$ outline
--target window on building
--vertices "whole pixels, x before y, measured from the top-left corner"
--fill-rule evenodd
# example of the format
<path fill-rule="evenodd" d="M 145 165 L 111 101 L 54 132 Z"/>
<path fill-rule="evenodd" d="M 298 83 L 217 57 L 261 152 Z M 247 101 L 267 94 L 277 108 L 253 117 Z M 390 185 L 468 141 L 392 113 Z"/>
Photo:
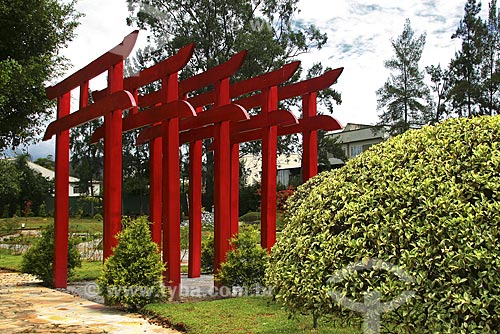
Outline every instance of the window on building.
<path fill-rule="evenodd" d="M 363 146 L 361 145 L 352 145 L 350 148 L 350 156 L 351 158 L 354 157 L 363 152 Z"/>

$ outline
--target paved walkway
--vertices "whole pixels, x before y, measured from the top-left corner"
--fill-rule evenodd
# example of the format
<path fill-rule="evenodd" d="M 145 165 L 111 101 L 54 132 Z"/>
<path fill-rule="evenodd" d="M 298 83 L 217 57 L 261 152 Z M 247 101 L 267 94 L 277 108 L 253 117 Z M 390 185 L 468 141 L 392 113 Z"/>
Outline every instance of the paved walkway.
<path fill-rule="evenodd" d="M 150 324 L 139 315 L 122 312 L 117 310 L 70 294 L 55 290 L 41 287 L 33 276 L 16 273 L 0 272 L 0 333 L 45 333 L 49 334 L 66 333 L 84 334 L 107 333 L 133 334 L 142 333 L 158 333 L 169 334 L 178 333 L 177 331 Z"/>

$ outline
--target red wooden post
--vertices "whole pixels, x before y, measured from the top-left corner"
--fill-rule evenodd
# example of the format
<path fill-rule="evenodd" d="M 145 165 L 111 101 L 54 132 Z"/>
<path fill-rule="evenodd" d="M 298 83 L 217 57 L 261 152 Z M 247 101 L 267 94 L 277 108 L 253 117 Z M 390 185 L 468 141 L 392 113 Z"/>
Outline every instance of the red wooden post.
<path fill-rule="evenodd" d="M 55 200 L 54 204 L 56 209 L 54 215 L 55 226 L 54 267 L 54 275 L 53 284 L 55 288 L 67 288 L 68 236 L 69 214 L 69 129 L 56 135 L 56 163 L 55 168 L 57 177 L 55 181 Z M 57 118 L 59 119 L 70 113 L 70 107 L 71 93 L 68 92 L 58 98 Z"/>
<path fill-rule="evenodd" d="M 202 140 L 198 140 L 190 143 L 189 188 L 189 252 L 188 273 L 188 277 L 193 278 L 200 277 L 202 232 L 202 147 Z"/>
<path fill-rule="evenodd" d="M 121 206 L 122 200 L 121 196 L 122 190 L 122 110 L 115 110 L 105 116 L 105 136 L 104 149 L 105 153 L 104 160 L 104 216 L 103 222 L 104 226 L 103 245 L 104 260 L 113 254 L 113 249 L 117 244 L 116 234 L 121 231 Z M 123 90 L 123 60 L 109 69 L 108 74 L 108 85 L 110 94 Z"/>
<path fill-rule="evenodd" d="M 304 183 L 310 178 L 314 176 L 318 173 L 318 139 L 317 130 L 303 131 L 303 142 L 302 165 L 302 179 Z M 303 119 L 315 117 L 317 113 L 317 103 L 316 99 L 317 93 L 313 92 L 308 94 L 307 94 L 302 97 Z"/>
<path fill-rule="evenodd" d="M 230 228 L 231 224 L 230 217 L 231 212 L 230 191 L 231 193 L 230 180 L 231 164 L 230 157 L 231 153 L 230 138 L 230 125 L 228 121 L 215 124 L 215 130 L 214 145 L 215 149 L 214 156 L 214 205 L 215 209 L 214 230 L 214 273 L 217 274 L 221 263 L 225 262 L 227 252 L 230 248 L 230 241 L 231 233 Z M 215 84 L 216 99 L 215 104 L 217 106 L 228 104 L 230 100 L 229 91 L 229 77 L 220 81 Z"/>
<path fill-rule="evenodd" d="M 277 126 L 269 126 L 262 129 L 262 187 L 261 210 L 261 246 L 270 251 L 276 240 L 276 210 L 277 206 L 276 201 L 277 165 L 277 134 L 278 136 Z M 272 86 L 262 93 L 263 100 L 262 109 L 262 113 L 267 113 L 277 109 L 278 103 L 278 90 L 276 86 Z"/>
<path fill-rule="evenodd" d="M 181 249 L 180 248 L 180 177 L 179 154 L 179 122 L 178 118 L 171 118 L 162 122 L 163 134 L 163 140 L 162 144 L 163 148 L 163 210 L 163 260 L 166 264 L 167 269 L 165 273 L 165 283 L 172 288 L 172 298 L 178 299 L 180 295 L 179 286 L 181 281 L 180 260 Z M 162 80 L 162 89 L 165 95 L 165 102 L 169 102 L 178 99 L 178 77 L 177 72 L 168 76 Z"/>
<path fill-rule="evenodd" d="M 230 233 L 231 237 L 232 237 L 238 234 L 239 226 L 239 163 L 239 143 L 232 143 L 231 146 L 231 195 L 231 222 Z"/>
<path fill-rule="evenodd" d="M 153 139 L 149 142 L 150 156 L 150 216 L 152 240 L 158 245 L 158 248 L 161 252 L 162 246 L 162 139 L 159 137 Z"/>

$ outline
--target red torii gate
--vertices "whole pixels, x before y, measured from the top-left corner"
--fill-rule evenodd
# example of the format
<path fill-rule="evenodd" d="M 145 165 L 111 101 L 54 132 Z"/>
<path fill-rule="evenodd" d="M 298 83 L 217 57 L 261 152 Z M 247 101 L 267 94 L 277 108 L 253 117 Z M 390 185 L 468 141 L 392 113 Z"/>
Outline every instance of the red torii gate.
<path fill-rule="evenodd" d="M 62 288 L 67 287 L 67 259 L 69 212 L 69 130 L 73 127 L 83 124 L 101 116 L 105 117 L 105 136 L 104 181 L 106 186 L 104 190 L 104 256 L 107 257 L 117 241 L 114 237 L 121 227 L 121 193 L 122 171 L 121 167 L 122 155 L 122 140 L 121 121 L 122 111 L 136 106 L 135 100 L 131 94 L 123 89 L 123 63 L 133 49 L 138 35 L 138 30 L 129 35 L 117 46 L 56 85 L 47 88 L 46 93 L 49 99 L 57 99 L 57 119 L 48 126 L 43 140 L 47 140 L 56 134 L 55 201 L 55 239 L 53 268 L 54 272 L 53 287 Z M 106 97 L 98 102 L 88 106 L 88 95 L 89 81 L 104 72 L 108 72 L 108 91 Z M 80 88 L 79 110 L 70 114 L 71 91 L 76 88 Z"/>
<path fill-rule="evenodd" d="M 56 86 L 47 88 L 47 95 L 51 98 L 58 97 L 58 119 L 49 125 L 44 140 L 56 134 L 56 239 L 54 273 L 54 286 L 66 287 L 67 247 L 68 217 L 69 135 L 68 129 L 105 115 L 105 126 L 97 131 L 92 140 L 105 137 L 104 205 L 104 258 L 108 257 L 116 243 L 115 235 L 120 230 L 121 206 L 121 132 L 149 125 L 155 125 L 144 131 L 139 141 L 149 136 L 151 155 L 151 214 L 153 240 L 160 245 L 163 238 L 163 253 L 167 268 L 165 282 L 175 289 L 180 283 L 180 199 L 179 144 L 190 141 L 190 228 L 190 277 L 199 276 L 201 245 L 201 139 L 213 137 L 215 149 L 215 269 L 225 260 L 230 237 L 237 232 L 239 142 L 263 139 L 265 161 L 263 185 L 265 197 L 271 205 L 262 210 L 267 213 L 263 220 L 263 246 L 270 248 L 275 242 L 275 213 L 271 206 L 275 205 L 276 175 L 276 143 L 278 135 L 303 132 L 311 160 L 302 163 L 310 167 L 304 174 L 312 176 L 317 164 L 317 147 L 312 147 L 317 128 L 336 129 L 341 127 L 332 117 L 316 116 L 315 92 L 333 84 L 341 73 L 341 68 L 317 78 L 277 89 L 278 85 L 290 78 L 298 67 L 298 62 L 285 65 L 282 69 L 254 78 L 230 85 L 228 80 L 241 66 L 247 52 L 236 54 L 227 62 L 179 83 L 178 72 L 189 61 L 194 49 L 194 44 L 186 46 L 175 55 L 129 78 L 123 79 L 123 61 L 130 53 L 137 37 L 137 31 L 125 38 L 122 44 L 97 59 Z M 300 122 L 289 112 L 277 109 L 278 100 L 303 95 L 304 117 Z M 89 81 L 108 69 L 108 88 L 95 94 L 95 103 L 87 107 Z M 69 115 L 70 91 L 80 85 L 80 110 Z M 139 97 L 138 88 L 159 80 L 162 82 L 161 89 L 151 94 Z M 210 85 L 215 86 L 213 91 L 187 99 L 188 93 Z M 262 111 L 260 115 L 249 118 L 245 110 L 261 105 Z M 262 91 L 256 95 L 231 102 L 234 98 L 253 91 Z M 131 113 L 121 120 L 121 110 L 132 109 Z M 150 107 L 138 113 L 138 107 Z M 209 110 L 203 111 L 207 105 L 213 105 Z M 174 298 L 180 292 L 174 289 Z"/>
<path fill-rule="evenodd" d="M 306 167 L 303 176 L 305 180 L 317 173 L 317 129 L 332 130 L 341 129 L 340 124 L 330 116 L 316 115 L 316 92 L 332 85 L 338 78 L 344 69 L 340 68 L 326 72 L 322 76 L 279 88 L 277 92 L 277 100 L 283 100 L 302 95 L 303 101 L 304 115 L 298 124 L 293 115 L 285 111 L 277 110 L 270 113 L 264 113 L 251 117 L 250 121 L 242 122 L 232 125 L 231 192 L 231 223 L 228 227 L 231 235 L 236 234 L 238 225 L 239 143 L 247 141 L 262 139 L 263 135 L 261 129 L 267 126 L 278 126 L 277 135 L 285 135 L 302 132 L 305 139 L 303 154 L 303 162 Z M 201 247 L 201 216 L 197 214 L 201 209 L 201 192 L 201 148 L 195 146 L 203 139 L 213 137 L 213 127 L 206 127 L 202 129 L 190 130 L 180 133 L 180 144 L 190 142 L 190 246 L 189 277 L 199 277 Z M 261 76 L 230 85 L 231 99 L 253 91 L 262 90 L 262 86 L 273 87 L 288 79 L 296 69 L 299 63 L 291 63 L 279 70 L 265 74 Z M 275 210 L 262 211 L 270 214 L 271 218 L 263 222 L 263 229 L 267 230 L 268 234 L 262 236 L 262 245 L 269 249 L 274 245 L 275 237 Z M 248 109 L 255 108 L 266 102 L 269 98 L 263 94 L 259 94 L 237 100 L 233 102 Z M 136 143 L 141 144 L 162 135 L 161 127 L 155 126 L 143 130 Z M 208 105 L 213 101 L 212 92 L 208 92 L 188 99 L 191 104 L 198 107 Z M 267 176 L 274 181 L 274 188 L 270 187 L 262 201 L 276 205 L 276 174 Z M 276 170 L 276 155 L 270 157 L 271 170 Z M 216 257 L 215 268 L 221 263 Z"/>

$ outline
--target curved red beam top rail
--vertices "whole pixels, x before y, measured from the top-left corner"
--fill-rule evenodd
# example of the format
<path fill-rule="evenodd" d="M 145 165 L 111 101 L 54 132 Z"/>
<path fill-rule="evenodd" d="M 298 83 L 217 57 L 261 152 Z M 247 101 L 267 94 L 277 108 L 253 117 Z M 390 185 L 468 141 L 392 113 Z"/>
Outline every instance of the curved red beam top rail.
<path fill-rule="evenodd" d="M 93 61 L 83 68 L 68 77 L 56 85 L 46 88 L 46 94 L 49 99 L 53 99 L 63 95 L 65 93 L 70 91 L 93 78 L 108 70 L 112 66 L 124 60 L 129 56 L 135 45 L 139 31 L 136 30 L 124 38 L 122 42 L 112 49 Z"/>
<path fill-rule="evenodd" d="M 243 51 L 231 57 L 228 61 L 214 67 L 204 72 L 184 80 L 179 83 L 179 98 L 183 99 L 186 94 L 190 92 L 207 86 L 215 82 L 231 76 L 239 70 L 246 56 L 247 51 Z M 161 90 L 139 97 L 138 103 L 139 107 L 148 107 L 162 102 L 163 95 Z"/>
<path fill-rule="evenodd" d="M 214 67 L 202 73 L 189 78 L 180 82 L 179 85 L 179 96 L 184 96 L 187 92 L 207 86 L 215 82 L 233 75 L 241 66 L 246 56 L 247 51 L 242 51 L 230 58 L 228 61 Z M 139 96 L 139 106 L 151 106 L 162 102 L 165 93 L 161 90 L 145 96 Z M 104 137 L 104 127 L 100 126 L 94 133 L 91 139 L 91 143 L 95 143 Z M 179 51 L 179 53 L 188 54 L 187 50 L 194 48 L 194 44 L 190 44 Z M 143 122 L 135 126 L 134 129 L 155 123 L 144 124 Z M 240 114 L 236 114 L 237 120 L 246 119 L 248 115 L 244 117 Z M 95 96 L 101 99 L 105 92 L 101 91 Z M 208 119 L 213 118 L 213 116 L 203 116 L 203 119 Z M 235 108 L 230 108 L 239 111 L 241 108 L 239 106 Z M 168 61 L 178 55 L 174 55 L 165 61 Z M 232 120 L 230 115 L 229 119 L 226 115 L 226 120 Z M 158 78 L 162 78 L 164 75 L 158 75 Z M 217 110 L 210 110 L 211 114 Z M 202 122 L 202 119 L 193 122 Z M 128 127 L 127 131 L 133 129 Z M 125 132 L 125 123 L 123 123 L 124 129 Z M 185 59 L 186 63 L 190 59 Z M 131 116 L 129 116 L 123 119 L 125 120 Z M 191 57 L 191 53 L 189 53 L 189 57 Z M 141 114 L 145 111 L 137 113 Z M 161 69 L 159 66 L 157 70 Z M 218 121 L 224 120 L 223 118 Z M 139 74 L 141 76 L 143 72 Z"/>
<path fill-rule="evenodd" d="M 136 106 L 135 100 L 132 94 L 127 91 L 119 91 L 112 94 L 95 103 L 88 106 L 68 115 L 58 119 L 49 124 L 46 130 L 43 140 L 49 140 L 54 135 L 70 129 L 90 121 L 94 119 L 105 115 L 108 113 L 119 109 L 126 110 Z"/>
<path fill-rule="evenodd" d="M 182 98 L 188 93 L 207 86 L 223 79 L 228 78 L 235 74 L 241 67 L 245 59 L 248 52 L 245 50 L 234 55 L 227 61 L 211 68 L 206 71 L 186 79 L 179 83 L 179 97 Z"/>
<path fill-rule="evenodd" d="M 321 76 L 278 88 L 278 98 L 280 101 L 294 97 L 316 92 L 327 88 L 334 84 L 342 73 L 344 68 L 338 68 L 326 72 Z M 260 93 L 252 96 L 233 101 L 248 110 L 260 106 L 262 103 L 262 97 Z M 154 138 L 161 136 L 161 126 L 154 126 L 150 128 L 144 129 L 139 137 L 142 145 Z M 327 131 L 340 129 L 342 128 L 338 122 L 333 118 L 333 120 L 321 118 L 326 122 L 324 128 L 318 128 Z M 210 94 L 207 93 L 199 95 L 202 97 L 195 97 L 187 100 L 195 104 L 192 106 L 210 101 Z M 252 138 L 250 141 L 258 140 L 260 135 L 252 135 L 246 134 Z M 267 75 L 265 73 L 261 78 Z M 234 135 L 237 135 L 236 131 Z M 296 63 L 291 63 L 291 65 Z"/>
<path fill-rule="evenodd" d="M 195 47 L 195 43 L 192 43 L 182 48 L 174 55 L 150 67 L 145 69 L 134 75 L 124 79 L 124 89 L 130 91 L 131 91 L 161 79 L 180 70 L 185 67 L 193 55 Z M 107 89 L 97 91 L 92 93 L 94 100 L 96 101 L 107 95 Z"/>
<path fill-rule="evenodd" d="M 334 84 L 342 73 L 344 68 L 343 67 L 332 70 L 326 72 L 321 76 L 278 88 L 278 97 L 279 101 L 323 90 Z M 260 93 L 252 96 L 233 101 L 233 102 L 241 105 L 247 109 L 250 109 L 261 106 L 262 100 Z"/>
<path fill-rule="evenodd" d="M 300 64 L 300 61 L 296 61 L 285 65 L 279 69 L 256 77 L 234 83 L 230 85 L 230 98 L 235 98 L 247 93 L 257 91 L 281 84 L 290 79 L 297 70 Z M 188 99 L 188 100 L 195 108 L 208 105 L 214 103 L 214 92 L 210 91 Z"/>

